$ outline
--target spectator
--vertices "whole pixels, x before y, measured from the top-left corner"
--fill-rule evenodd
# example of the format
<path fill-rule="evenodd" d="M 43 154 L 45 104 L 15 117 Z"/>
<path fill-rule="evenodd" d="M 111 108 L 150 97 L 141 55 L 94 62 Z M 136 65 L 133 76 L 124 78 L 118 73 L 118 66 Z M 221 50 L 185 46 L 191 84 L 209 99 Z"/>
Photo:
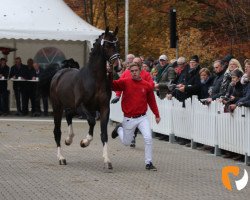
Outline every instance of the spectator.
<path fill-rule="evenodd" d="M 179 57 L 177 61 L 177 65 L 174 69 L 176 74 L 176 78 L 175 79 L 170 86 L 169 89 L 171 91 L 170 94 L 167 95 L 167 99 L 171 99 L 172 97 L 173 96 L 180 101 L 184 101 L 185 99 L 185 94 L 182 93 L 177 90 L 176 85 L 183 84 L 185 80 L 185 74 L 187 73 L 188 65 L 186 62 L 186 61 L 185 57 Z"/>
<path fill-rule="evenodd" d="M 124 119 L 122 124 L 118 124 L 112 133 L 112 138 L 115 139 L 118 135 L 124 145 L 129 145 L 133 138 L 135 129 L 138 127 L 143 135 L 145 146 L 145 159 L 146 169 L 156 171 L 157 169 L 152 162 L 152 135 L 148 119 L 146 113 L 148 104 L 155 115 L 156 124 L 160 122 L 160 118 L 158 108 L 155 99 L 152 86 L 148 82 L 144 80 L 140 77 L 140 73 L 141 67 L 136 63 L 131 63 L 130 66 L 130 70 L 131 76 L 130 78 L 115 80 L 113 82 L 113 86 L 114 90 L 119 90 L 124 92 L 122 100 L 122 109 L 124 113 Z"/>
<path fill-rule="evenodd" d="M 22 115 L 22 111 L 21 106 L 22 106 L 22 102 L 21 98 L 23 98 L 23 93 L 22 95 L 23 89 L 23 84 L 21 80 L 25 78 L 26 76 L 27 71 L 27 67 L 24 65 L 23 65 L 20 57 L 16 57 L 18 58 L 15 58 L 15 65 L 12 66 L 10 70 L 10 78 L 14 80 L 13 84 L 13 88 L 16 102 L 16 106 L 17 110 L 16 115 Z"/>
<path fill-rule="evenodd" d="M 175 64 L 175 60 L 174 62 L 167 65 L 161 75 L 160 80 L 158 80 L 159 85 L 157 83 L 155 87 L 158 88 L 158 95 L 160 99 L 162 99 L 166 98 L 166 97 L 169 92 L 168 86 L 175 80 L 176 76 L 176 74 L 173 65 Z"/>
<path fill-rule="evenodd" d="M 7 61 L 5 58 L 1 58 L 0 63 L 0 96 L 0 115 L 7 115 L 9 111 L 9 93 L 7 89 L 7 82 L 9 75 L 9 66 L 6 65 Z"/>
<path fill-rule="evenodd" d="M 220 97 L 221 96 L 223 96 L 224 88 L 221 88 L 221 85 L 223 81 L 225 71 L 226 71 L 223 67 L 222 61 L 220 60 L 216 60 L 213 65 L 216 76 L 214 79 L 213 83 L 209 90 L 209 97 L 206 101 L 209 103 L 213 100 L 214 100 Z"/>
<path fill-rule="evenodd" d="M 233 111 L 237 106 L 241 107 L 240 106 L 250 107 L 250 60 L 248 59 L 244 61 L 245 65 L 245 72 L 247 76 L 245 76 L 241 77 L 245 80 L 240 81 L 244 84 L 243 97 L 238 100 L 235 104 L 230 105 L 230 110 Z"/>
<path fill-rule="evenodd" d="M 23 82 L 23 88 L 22 95 L 23 93 L 22 100 L 23 104 L 22 105 L 22 109 L 23 115 L 24 115 L 28 114 L 29 110 L 28 106 L 29 104 L 29 100 L 31 103 L 31 107 L 32 115 L 34 114 L 35 110 L 35 83 L 30 81 L 25 81 L 27 82 Z M 26 74 L 24 78 L 27 80 L 32 80 L 33 77 L 35 77 L 35 71 L 33 67 L 33 59 L 29 58 L 27 61 Z"/>
<path fill-rule="evenodd" d="M 200 70 L 199 59 L 197 55 L 193 55 L 195 56 L 192 56 L 189 64 L 190 64 L 189 68 L 186 71 L 186 72 L 183 83 L 177 85 L 177 87 L 178 91 L 184 94 L 184 98 L 183 101 L 187 98 L 191 97 L 193 95 L 198 95 L 200 92 L 200 84 L 201 86 L 199 72 Z"/>
<path fill-rule="evenodd" d="M 243 72 L 242 68 L 238 60 L 234 59 L 231 59 L 229 63 L 229 65 L 225 73 L 224 72 L 223 80 L 222 80 L 220 88 L 219 93 L 216 94 L 212 96 L 212 100 L 213 100 L 220 97 L 221 96 L 225 96 L 228 89 L 229 85 L 231 81 L 231 74 L 234 70 L 238 69 Z M 210 102 L 211 102 L 211 99 L 207 100 Z"/>
<path fill-rule="evenodd" d="M 38 83 L 35 83 L 35 113 L 33 115 L 34 117 L 42 115 L 41 114 L 41 109 L 40 102 L 42 98 L 43 108 L 43 112 L 44 116 L 48 116 L 48 98 L 46 97 L 42 97 L 39 91 L 38 87 Z M 39 76 L 43 73 L 43 70 L 38 63 L 34 62 L 33 67 L 35 71 L 35 77 L 32 78 L 35 79 L 39 80 Z"/>
<path fill-rule="evenodd" d="M 206 68 L 202 68 L 199 72 L 201 82 L 201 86 L 200 93 L 198 96 L 199 99 L 205 99 L 209 97 L 209 95 L 208 91 L 211 86 L 212 86 L 214 78 L 211 74 L 209 70 Z"/>
<path fill-rule="evenodd" d="M 128 54 L 126 58 L 126 61 L 128 65 L 134 61 L 132 60 L 136 57 L 132 54 Z"/>
<path fill-rule="evenodd" d="M 168 60 L 167 56 L 163 54 L 163 56 L 162 54 L 159 58 L 159 62 L 156 66 L 157 72 L 158 72 L 157 74 L 156 81 L 158 84 L 161 79 L 162 75 L 162 74 L 165 69 L 168 65 Z"/>
<path fill-rule="evenodd" d="M 224 70 L 227 70 L 230 60 L 234 58 L 231 54 L 226 55 L 222 60 L 221 59 L 222 63 Z"/>
<path fill-rule="evenodd" d="M 241 78 L 243 74 L 241 70 L 235 69 L 231 74 L 232 81 L 231 82 L 228 88 L 228 90 L 225 96 L 220 98 L 222 99 L 221 100 L 225 106 L 224 111 L 226 112 L 230 112 L 229 107 L 231 104 L 235 104 L 243 95 L 243 86 L 240 81 Z"/>
<path fill-rule="evenodd" d="M 146 60 L 144 61 L 143 61 L 142 65 L 142 69 L 148 72 L 150 72 L 150 62 Z"/>

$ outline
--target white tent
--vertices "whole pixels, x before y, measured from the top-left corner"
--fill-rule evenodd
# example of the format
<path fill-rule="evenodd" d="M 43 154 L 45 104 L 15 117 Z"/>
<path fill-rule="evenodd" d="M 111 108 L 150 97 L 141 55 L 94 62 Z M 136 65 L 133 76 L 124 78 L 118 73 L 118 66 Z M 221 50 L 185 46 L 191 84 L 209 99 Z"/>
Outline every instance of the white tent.
<path fill-rule="evenodd" d="M 87 53 L 86 40 L 89 48 L 95 40 L 103 31 L 94 27 L 87 23 L 76 14 L 65 4 L 63 0 L 0 0 L 1 5 L 0 14 L 0 46 L 6 46 L 16 48 L 19 50 L 15 53 L 22 58 L 25 63 L 26 58 L 34 57 L 38 50 L 47 46 L 53 46 L 60 49 L 64 54 L 66 58 L 73 57 L 82 65 L 86 62 L 86 55 Z M 27 50 L 31 48 L 31 51 Z"/>
<path fill-rule="evenodd" d="M 87 61 L 90 49 L 94 41 L 103 31 L 94 27 L 87 23 L 78 16 L 65 4 L 63 0 L 0 0 L 0 47 L 16 48 L 18 51 L 12 52 L 8 55 L 8 65 L 12 66 L 15 57 L 19 56 L 24 64 L 26 64 L 28 58 L 32 58 L 41 64 L 44 65 L 54 62 L 59 62 L 66 59 L 72 58 L 79 62 L 80 66 L 83 66 Z M 11 81 L 9 81 L 9 88 L 11 91 L 11 109 L 15 106 L 13 99 L 13 94 L 11 85 Z"/>

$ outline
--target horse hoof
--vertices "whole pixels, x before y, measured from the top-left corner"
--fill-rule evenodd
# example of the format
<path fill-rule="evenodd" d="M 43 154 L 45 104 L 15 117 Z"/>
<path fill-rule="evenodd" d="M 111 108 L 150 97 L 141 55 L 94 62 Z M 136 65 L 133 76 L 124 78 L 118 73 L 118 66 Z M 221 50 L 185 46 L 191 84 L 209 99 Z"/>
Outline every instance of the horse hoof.
<path fill-rule="evenodd" d="M 104 163 L 104 167 L 103 168 L 105 172 L 109 173 L 113 172 L 113 168 L 111 163 Z"/>
<path fill-rule="evenodd" d="M 66 139 L 65 141 L 65 145 L 69 146 L 71 143 L 69 141 L 68 143 Z"/>
<path fill-rule="evenodd" d="M 66 160 L 67 159 L 61 159 L 63 160 L 59 160 L 59 165 L 67 165 Z"/>
<path fill-rule="evenodd" d="M 83 149 L 84 148 L 88 146 L 87 144 L 82 141 L 84 140 L 81 140 L 80 145 Z"/>

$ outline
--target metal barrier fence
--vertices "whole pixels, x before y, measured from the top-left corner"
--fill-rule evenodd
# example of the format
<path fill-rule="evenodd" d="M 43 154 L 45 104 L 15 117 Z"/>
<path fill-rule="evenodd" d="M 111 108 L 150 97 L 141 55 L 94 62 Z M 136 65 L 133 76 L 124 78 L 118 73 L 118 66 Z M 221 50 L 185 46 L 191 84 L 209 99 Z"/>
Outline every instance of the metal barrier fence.
<path fill-rule="evenodd" d="M 162 121 L 158 124 L 155 123 L 154 116 L 150 109 L 148 109 L 148 113 L 151 123 L 152 131 L 166 135 L 168 135 L 172 138 L 175 136 L 191 140 L 193 149 L 195 147 L 194 143 L 199 143 L 215 147 L 215 154 L 219 155 L 220 149 L 226 150 L 245 155 L 245 163 L 249 165 L 250 147 L 250 109 L 245 107 L 237 107 L 233 113 L 224 113 L 224 108 L 223 104 L 214 101 L 208 106 L 203 104 L 195 97 L 185 100 L 185 109 L 182 103 L 175 99 L 171 100 L 161 100 L 156 97 L 156 99 Z M 123 116 L 121 108 L 121 100 L 119 102 L 110 106 L 110 120 L 117 122 L 122 122 Z M 115 95 L 113 92 L 112 99 Z"/>

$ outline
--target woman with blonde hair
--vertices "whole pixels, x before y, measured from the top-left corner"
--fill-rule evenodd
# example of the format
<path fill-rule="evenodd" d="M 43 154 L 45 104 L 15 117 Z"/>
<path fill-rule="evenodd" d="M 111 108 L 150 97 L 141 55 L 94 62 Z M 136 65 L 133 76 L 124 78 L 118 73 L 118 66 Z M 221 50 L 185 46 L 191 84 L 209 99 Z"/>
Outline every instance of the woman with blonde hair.
<path fill-rule="evenodd" d="M 234 59 L 231 59 L 229 63 L 228 68 L 225 73 L 231 72 L 235 70 L 236 69 L 238 69 L 243 72 L 242 66 L 241 66 L 240 62 L 236 59 L 232 58 Z"/>
<path fill-rule="evenodd" d="M 231 79 L 232 72 L 236 70 L 237 69 L 242 72 L 243 72 L 242 66 L 241 66 L 240 62 L 236 59 L 232 58 L 229 63 L 228 67 L 225 73 L 224 72 L 224 77 L 222 82 L 220 90 L 221 96 L 225 96 L 228 89 L 229 85 L 231 83 L 232 77 Z"/>

